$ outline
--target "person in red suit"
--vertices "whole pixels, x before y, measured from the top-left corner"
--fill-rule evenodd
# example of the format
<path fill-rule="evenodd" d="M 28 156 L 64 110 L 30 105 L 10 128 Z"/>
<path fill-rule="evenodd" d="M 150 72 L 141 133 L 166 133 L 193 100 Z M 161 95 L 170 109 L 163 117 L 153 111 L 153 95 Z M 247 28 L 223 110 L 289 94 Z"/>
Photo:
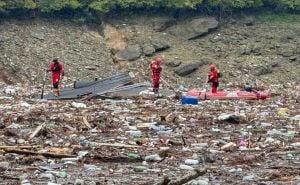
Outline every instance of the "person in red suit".
<path fill-rule="evenodd" d="M 59 84 L 61 79 L 64 77 L 64 66 L 62 61 L 57 57 L 51 61 L 49 66 L 47 70 L 47 72 L 52 72 L 52 78 L 53 92 L 55 96 L 59 96 L 60 94 Z"/>
<path fill-rule="evenodd" d="M 219 73 L 214 64 L 213 64 L 209 66 L 209 69 L 210 71 L 208 75 L 208 80 L 207 82 L 211 84 L 212 93 L 217 93 L 217 89 L 219 85 L 219 77 L 218 73 Z"/>
<path fill-rule="evenodd" d="M 161 58 L 157 57 L 154 61 L 151 62 L 150 67 L 152 74 L 152 88 L 154 93 L 157 94 L 158 94 L 159 85 L 160 81 L 160 75 L 162 70 L 161 63 L 162 62 Z"/>

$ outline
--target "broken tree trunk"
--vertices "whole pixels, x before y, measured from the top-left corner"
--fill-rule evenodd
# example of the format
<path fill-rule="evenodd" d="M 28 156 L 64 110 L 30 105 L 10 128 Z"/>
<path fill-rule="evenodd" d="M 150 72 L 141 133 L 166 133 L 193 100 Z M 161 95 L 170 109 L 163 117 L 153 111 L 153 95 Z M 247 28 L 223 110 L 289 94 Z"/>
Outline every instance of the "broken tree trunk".
<path fill-rule="evenodd" d="M 182 178 L 177 179 L 172 181 L 167 184 L 169 185 L 181 185 L 190 181 L 199 177 L 200 176 L 204 175 L 207 171 L 207 169 L 205 168 L 200 170 L 196 169 L 191 173 L 187 175 Z"/>
<path fill-rule="evenodd" d="M 17 146 L 0 146 L 0 149 L 29 149 L 43 147 L 40 145 L 26 146 L 21 146 L 15 145 Z"/>
<path fill-rule="evenodd" d="M 8 153 L 15 153 L 19 154 L 32 155 L 41 155 L 46 157 L 59 158 L 71 158 L 76 157 L 75 155 L 61 154 L 56 153 L 42 152 L 37 152 L 25 150 L 13 149 L 5 149 L 5 152 Z"/>
<path fill-rule="evenodd" d="M 151 182 L 147 182 L 142 185 L 148 185 L 152 184 L 157 185 L 182 185 L 207 173 L 207 168 L 203 168 L 205 169 L 197 169 L 193 170 L 190 174 L 188 174 L 185 176 L 181 178 L 175 179 L 177 180 L 170 181 L 168 177 L 166 176 L 159 182 L 155 183 Z"/>

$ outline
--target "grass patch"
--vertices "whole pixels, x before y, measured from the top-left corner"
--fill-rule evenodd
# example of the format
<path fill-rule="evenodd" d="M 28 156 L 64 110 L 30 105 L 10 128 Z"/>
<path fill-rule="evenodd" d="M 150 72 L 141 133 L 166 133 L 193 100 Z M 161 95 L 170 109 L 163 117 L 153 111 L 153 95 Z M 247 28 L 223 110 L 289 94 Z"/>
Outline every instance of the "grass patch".
<path fill-rule="evenodd" d="M 257 20 L 264 22 L 271 22 L 288 23 L 300 23 L 300 14 L 295 14 L 283 13 L 265 12 L 264 13 L 260 13 L 260 14 L 256 16 Z"/>

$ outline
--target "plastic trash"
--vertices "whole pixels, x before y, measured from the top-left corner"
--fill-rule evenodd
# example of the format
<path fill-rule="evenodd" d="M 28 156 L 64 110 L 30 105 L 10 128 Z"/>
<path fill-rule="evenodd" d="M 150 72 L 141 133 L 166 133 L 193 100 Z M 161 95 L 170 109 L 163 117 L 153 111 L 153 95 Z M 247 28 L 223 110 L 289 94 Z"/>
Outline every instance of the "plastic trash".
<path fill-rule="evenodd" d="M 72 107 L 77 108 L 87 108 L 86 104 L 82 103 L 73 102 L 71 103 Z"/>
<path fill-rule="evenodd" d="M 62 185 L 60 184 L 55 183 L 51 182 L 48 182 L 47 185 Z"/>
<path fill-rule="evenodd" d="M 187 165 L 195 165 L 199 164 L 199 160 L 187 159 L 185 161 L 186 166 Z"/>
<path fill-rule="evenodd" d="M 61 171 L 55 174 L 57 177 L 63 178 L 66 178 L 67 177 L 67 173 L 65 171 Z"/>
<path fill-rule="evenodd" d="M 243 177 L 243 181 L 250 181 L 254 180 L 255 177 L 252 175 L 248 175 L 250 176 L 245 176 Z"/>
<path fill-rule="evenodd" d="M 158 134 L 164 135 L 165 134 L 166 135 L 174 133 L 173 132 L 173 130 L 167 129 L 163 126 L 161 125 L 151 125 L 150 128 L 156 131 L 157 131 Z"/>
<path fill-rule="evenodd" d="M 186 165 L 181 165 L 178 167 L 182 170 L 194 170 L 194 168 L 190 166 Z"/>
<path fill-rule="evenodd" d="M 277 115 L 278 114 L 280 116 L 284 116 L 288 115 L 289 109 L 287 108 L 282 108 L 278 109 Z"/>
<path fill-rule="evenodd" d="M 147 168 L 146 166 L 136 166 L 132 169 L 136 172 L 143 172 L 148 169 Z"/>
<path fill-rule="evenodd" d="M 199 101 L 198 97 L 192 96 L 183 96 L 181 100 L 181 104 L 184 105 L 190 104 L 191 105 L 197 105 Z"/>
<path fill-rule="evenodd" d="M 31 183 L 27 180 L 23 180 L 21 183 L 21 185 L 31 185 Z"/>
<path fill-rule="evenodd" d="M 28 103 L 26 102 L 22 102 L 21 101 L 20 106 L 26 108 L 30 108 L 32 106 Z"/>
<path fill-rule="evenodd" d="M 157 134 L 164 135 L 168 135 L 173 133 L 173 131 L 171 130 L 162 130 L 157 132 L 159 133 Z"/>
<path fill-rule="evenodd" d="M 242 138 L 244 137 L 240 137 L 239 140 L 239 146 L 246 146 L 247 142 Z"/>
<path fill-rule="evenodd" d="M 40 175 L 40 178 L 45 178 L 50 180 L 54 180 L 55 176 L 54 178 L 53 174 L 49 173 L 44 173 Z"/>
<path fill-rule="evenodd" d="M 295 142 L 297 143 L 292 143 L 291 146 L 294 146 L 292 147 L 296 148 L 300 149 L 300 142 Z"/>
<path fill-rule="evenodd" d="M 163 159 L 157 154 L 151 154 L 153 155 L 149 155 L 145 157 L 145 161 L 150 161 L 148 162 L 153 161 L 160 161 Z"/>
<path fill-rule="evenodd" d="M 137 137 L 143 137 L 143 133 L 141 131 L 137 130 L 128 130 L 130 131 L 126 131 L 125 133 L 130 135 L 131 136 L 136 138 Z"/>
<path fill-rule="evenodd" d="M 78 179 L 76 179 L 74 183 L 74 185 L 84 185 L 84 180 Z"/>
<path fill-rule="evenodd" d="M 132 153 L 128 153 L 127 155 L 128 157 L 134 159 L 138 159 L 142 157 L 138 154 Z"/>

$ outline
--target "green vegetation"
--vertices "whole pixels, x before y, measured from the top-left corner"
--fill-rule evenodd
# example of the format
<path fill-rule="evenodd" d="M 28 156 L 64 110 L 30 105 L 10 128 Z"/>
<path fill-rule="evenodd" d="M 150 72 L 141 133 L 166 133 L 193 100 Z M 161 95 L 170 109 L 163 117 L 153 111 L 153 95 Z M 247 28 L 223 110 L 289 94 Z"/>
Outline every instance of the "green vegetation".
<path fill-rule="evenodd" d="M 10 11 L 10 12 L 15 10 L 22 11 L 34 10 L 36 12 L 55 12 L 65 10 L 78 11 L 87 13 L 88 12 L 93 12 L 106 13 L 114 10 L 125 9 L 171 9 L 175 10 L 182 9 L 205 9 L 208 11 L 212 10 L 223 11 L 221 12 L 227 11 L 240 10 L 252 8 L 256 8 L 256 9 L 269 7 L 271 9 L 278 11 L 300 11 L 300 0 L 0 0 L 0 11 Z"/>
<path fill-rule="evenodd" d="M 280 13 L 268 12 L 264 12 L 266 13 L 262 13 L 257 16 L 257 19 L 261 21 L 268 22 L 272 22 L 289 23 L 296 23 L 300 21 L 300 15 L 298 14 Z"/>

